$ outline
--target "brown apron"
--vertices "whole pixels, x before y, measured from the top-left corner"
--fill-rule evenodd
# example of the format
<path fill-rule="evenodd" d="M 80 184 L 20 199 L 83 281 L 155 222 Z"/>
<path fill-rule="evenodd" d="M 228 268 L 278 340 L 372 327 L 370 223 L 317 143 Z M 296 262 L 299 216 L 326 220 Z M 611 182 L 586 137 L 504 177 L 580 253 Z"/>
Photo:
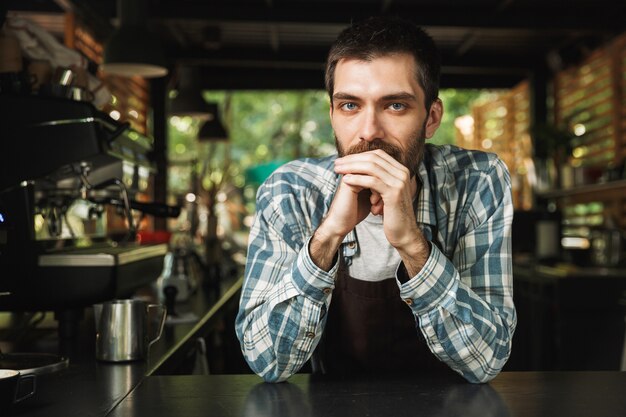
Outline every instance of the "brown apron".
<path fill-rule="evenodd" d="M 416 320 L 411 310 L 400 297 L 399 290 L 395 278 L 374 282 L 359 280 L 349 276 L 342 260 L 332 298 L 321 346 L 321 372 L 332 375 L 353 374 L 375 374 L 399 372 L 426 372 L 437 371 L 451 374 L 451 370 L 431 353 L 417 325 Z"/>

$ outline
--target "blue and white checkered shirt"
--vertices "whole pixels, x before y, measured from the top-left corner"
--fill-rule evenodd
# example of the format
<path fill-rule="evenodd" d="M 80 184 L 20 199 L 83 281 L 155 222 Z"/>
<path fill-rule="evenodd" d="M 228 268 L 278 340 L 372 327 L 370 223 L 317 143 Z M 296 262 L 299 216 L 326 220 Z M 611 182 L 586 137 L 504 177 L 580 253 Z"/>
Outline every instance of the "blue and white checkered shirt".
<path fill-rule="evenodd" d="M 509 174 L 504 163 L 493 154 L 447 146 L 427 145 L 418 174 L 422 184 L 416 210 L 416 219 L 427 240 L 431 242 L 430 256 L 422 270 L 408 281 L 398 280 L 401 298 L 408 301 L 428 345 L 434 355 L 471 382 L 484 382 L 496 377 L 508 359 L 517 318 L 512 297 L 511 225 L 513 213 Z M 299 371 L 312 354 L 322 335 L 338 269 L 338 262 L 327 272 L 317 267 L 311 259 L 308 249 L 309 240 L 327 212 L 340 179 L 334 171 L 335 155 L 321 159 L 301 159 L 286 164 L 273 173 L 258 190 L 256 218 L 250 234 L 245 277 L 236 324 L 236 330 L 244 356 L 253 371 L 268 381 L 282 381 Z M 352 231 L 344 240 L 340 250 L 349 263 L 358 243 Z"/>

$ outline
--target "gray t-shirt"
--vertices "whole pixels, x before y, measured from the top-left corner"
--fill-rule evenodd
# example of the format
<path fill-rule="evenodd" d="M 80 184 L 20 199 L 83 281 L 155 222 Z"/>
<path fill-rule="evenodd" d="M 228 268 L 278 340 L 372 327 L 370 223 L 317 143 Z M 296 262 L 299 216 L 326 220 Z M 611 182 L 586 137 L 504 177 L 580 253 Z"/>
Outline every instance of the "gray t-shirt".
<path fill-rule="evenodd" d="M 348 267 L 348 271 L 351 277 L 366 281 L 380 281 L 390 278 L 394 278 L 396 273 L 397 268 L 401 261 L 400 255 L 395 248 L 390 245 L 384 233 L 382 216 L 376 216 L 370 213 L 367 218 L 356 226 L 356 234 L 358 245 L 358 250 L 352 259 L 352 264 Z"/>

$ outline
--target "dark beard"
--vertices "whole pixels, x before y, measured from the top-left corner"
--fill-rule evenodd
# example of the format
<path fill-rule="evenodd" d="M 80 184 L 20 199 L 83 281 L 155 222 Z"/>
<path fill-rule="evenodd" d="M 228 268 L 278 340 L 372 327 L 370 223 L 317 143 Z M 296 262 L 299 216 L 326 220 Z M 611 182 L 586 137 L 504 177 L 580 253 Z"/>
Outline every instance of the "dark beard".
<path fill-rule="evenodd" d="M 398 147 L 378 139 L 371 141 L 362 141 L 350 148 L 344 150 L 335 136 L 336 145 L 339 157 L 380 149 L 384 151 L 406 167 L 410 171 L 411 177 L 416 176 L 423 157 L 425 144 L 425 135 L 424 135 L 426 119 L 421 129 L 410 141 L 410 146 L 405 153 Z"/>

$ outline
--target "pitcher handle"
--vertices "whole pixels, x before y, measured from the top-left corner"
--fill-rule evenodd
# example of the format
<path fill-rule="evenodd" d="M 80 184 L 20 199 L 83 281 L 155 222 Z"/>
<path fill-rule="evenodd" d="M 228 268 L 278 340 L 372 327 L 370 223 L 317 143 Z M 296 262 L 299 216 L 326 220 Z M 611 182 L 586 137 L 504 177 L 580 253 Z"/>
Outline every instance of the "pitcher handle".
<path fill-rule="evenodd" d="M 148 346 L 152 346 L 161 336 L 165 323 L 166 319 L 166 315 L 167 310 L 165 306 L 161 304 L 150 304 L 146 307 L 148 308 L 148 314 L 150 315 L 150 309 L 160 310 L 161 317 L 159 326 L 158 331 L 155 337 L 151 339 Z"/>

